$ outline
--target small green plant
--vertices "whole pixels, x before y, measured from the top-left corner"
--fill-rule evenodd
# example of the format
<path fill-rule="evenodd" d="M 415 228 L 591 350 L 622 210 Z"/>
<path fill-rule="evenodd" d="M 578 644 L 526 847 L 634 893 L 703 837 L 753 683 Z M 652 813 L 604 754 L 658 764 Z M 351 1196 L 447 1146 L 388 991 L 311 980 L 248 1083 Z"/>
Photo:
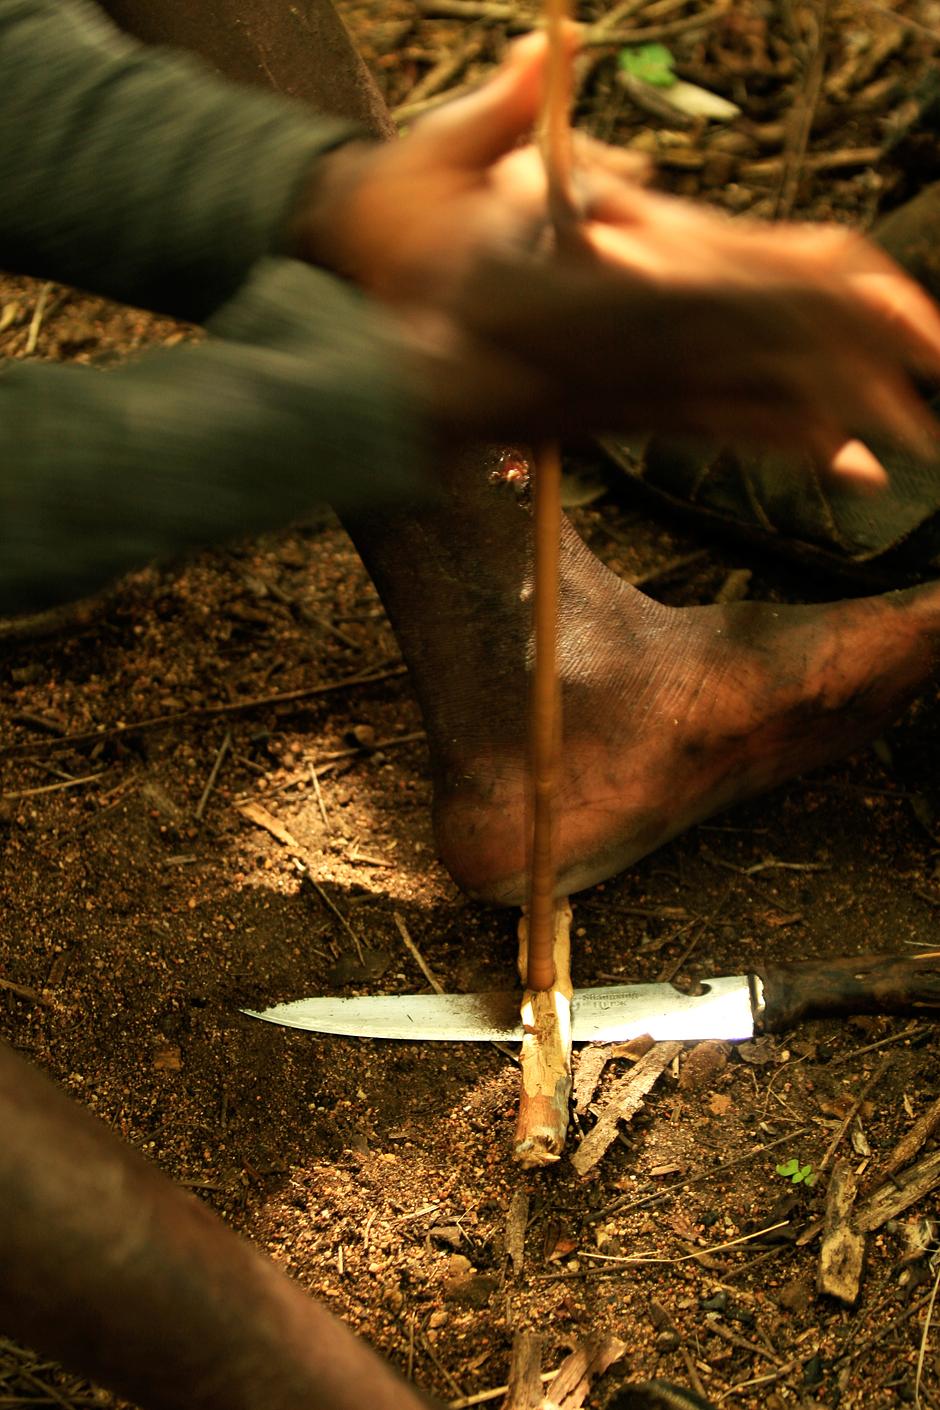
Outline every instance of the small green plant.
<path fill-rule="evenodd" d="M 618 60 L 620 67 L 632 77 L 656 87 L 667 88 L 672 86 L 678 81 L 674 72 L 675 60 L 669 49 L 661 43 L 651 43 L 640 46 L 624 48 L 619 53 Z"/>
<path fill-rule="evenodd" d="M 818 1179 L 818 1173 L 814 1172 L 811 1164 L 802 1165 L 798 1159 L 792 1157 L 790 1160 L 775 1167 L 775 1172 L 779 1175 L 790 1180 L 794 1184 L 803 1184 L 810 1188 L 814 1186 Z"/>

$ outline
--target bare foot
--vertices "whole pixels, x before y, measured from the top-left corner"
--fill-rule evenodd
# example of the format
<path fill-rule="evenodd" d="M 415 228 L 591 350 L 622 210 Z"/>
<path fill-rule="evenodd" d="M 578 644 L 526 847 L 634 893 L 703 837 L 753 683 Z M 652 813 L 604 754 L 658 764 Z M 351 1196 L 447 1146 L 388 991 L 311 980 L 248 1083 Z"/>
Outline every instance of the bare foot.
<path fill-rule="evenodd" d="M 688 827 L 722 809 L 850 752 L 874 736 L 918 692 L 936 664 L 940 624 L 940 585 L 864 600 L 804 608 L 745 603 L 680 610 L 664 608 L 619 581 L 610 585 L 599 611 L 568 625 L 568 668 L 563 682 L 564 740 L 556 813 L 558 895 L 573 893 L 627 867 Z M 505 904 L 520 904 L 525 891 L 525 786 L 523 742 L 496 739 L 465 759 L 462 776 L 450 769 L 435 796 L 435 823 L 440 854 L 460 887 L 476 897 Z"/>
<path fill-rule="evenodd" d="M 567 894 L 614 874 L 708 815 L 860 747 L 907 704 L 933 671 L 940 643 L 940 585 L 823 606 L 793 607 L 749 603 L 676 610 L 657 604 L 609 573 L 566 524 L 563 536 L 559 670 L 563 689 L 564 748 L 557 808 L 558 894 Z M 528 516 L 507 487 L 492 484 L 477 460 L 453 467 L 452 496 L 431 513 L 361 521 L 350 526 L 399 635 L 427 725 L 435 786 L 434 821 L 441 856 L 459 885 L 476 898 L 516 905 L 524 898 L 530 569 Z"/>

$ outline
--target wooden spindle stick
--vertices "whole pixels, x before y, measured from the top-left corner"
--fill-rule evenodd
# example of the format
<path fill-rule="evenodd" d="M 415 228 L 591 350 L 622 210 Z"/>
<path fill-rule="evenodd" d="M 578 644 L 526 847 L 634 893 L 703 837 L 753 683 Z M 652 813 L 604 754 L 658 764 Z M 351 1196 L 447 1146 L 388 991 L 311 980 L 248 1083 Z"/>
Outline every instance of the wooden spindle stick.
<path fill-rule="evenodd" d="M 555 979 L 553 951 L 555 873 L 553 836 L 554 822 L 554 798 L 559 755 L 560 715 L 555 655 L 557 628 L 558 568 L 560 517 L 560 458 L 557 444 L 545 445 L 536 459 L 535 490 L 534 626 L 535 664 L 532 697 L 532 822 L 526 987 L 532 990 L 549 990 Z"/>
<path fill-rule="evenodd" d="M 521 1010 L 525 1034 L 520 1057 L 522 1085 L 514 1148 L 515 1159 L 528 1169 L 558 1161 L 566 1138 L 571 1087 L 571 1052 L 570 907 L 567 900 L 555 901 L 554 802 L 561 740 L 560 699 L 556 670 L 556 650 L 561 510 L 561 467 L 559 447 L 554 444 L 543 446 L 536 460 L 535 487 L 534 629 L 535 663 L 531 710 L 532 734 L 532 827 L 528 915 L 521 920 L 519 970 L 526 987 Z M 548 0 L 549 49 L 542 131 L 542 149 L 557 247 L 566 243 L 574 228 L 574 209 L 570 194 L 570 137 L 568 119 L 571 57 L 566 48 L 563 25 L 566 0 Z"/>
<path fill-rule="evenodd" d="M 524 981 L 529 990 L 549 990 L 556 979 L 553 957 L 556 873 L 553 840 L 554 799 L 561 739 L 560 700 L 556 672 L 556 644 L 561 510 L 560 495 L 561 465 L 558 444 L 543 445 L 536 459 L 535 477 L 534 638 L 535 658 L 531 713 L 532 725 L 532 828 L 528 920 L 528 963 Z M 541 128 L 541 145 L 546 174 L 549 209 L 558 245 L 566 240 L 573 223 L 569 109 L 572 60 L 563 36 L 568 0 L 546 0 L 548 51 Z"/>

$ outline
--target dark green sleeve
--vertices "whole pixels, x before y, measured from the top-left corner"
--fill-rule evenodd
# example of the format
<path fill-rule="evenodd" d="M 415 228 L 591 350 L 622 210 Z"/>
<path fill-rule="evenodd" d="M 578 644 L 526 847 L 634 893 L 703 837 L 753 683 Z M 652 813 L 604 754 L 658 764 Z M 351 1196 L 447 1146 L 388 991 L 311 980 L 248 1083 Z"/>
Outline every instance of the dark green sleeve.
<path fill-rule="evenodd" d="M 326 274 L 289 260 L 262 261 L 213 324 L 220 337 L 197 346 L 154 352 L 112 371 L 26 362 L 8 362 L 0 373 L 0 616 L 29 611 L 93 591 L 121 572 L 224 537 L 254 533 L 285 523 L 324 499 L 348 507 L 403 503 L 428 498 L 427 453 L 415 418 L 396 325 L 376 306 Z"/>
<path fill-rule="evenodd" d="M 82 286 L 132 303 L 201 321 L 231 295 L 258 257 L 283 252 L 284 233 L 293 205 L 319 154 L 358 133 L 350 124 L 313 118 L 304 107 L 270 93 L 228 84 L 188 57 L 141 46 L 119 33 L 97 8 L 80 0 L 0 0 L 0 267 Z"/>

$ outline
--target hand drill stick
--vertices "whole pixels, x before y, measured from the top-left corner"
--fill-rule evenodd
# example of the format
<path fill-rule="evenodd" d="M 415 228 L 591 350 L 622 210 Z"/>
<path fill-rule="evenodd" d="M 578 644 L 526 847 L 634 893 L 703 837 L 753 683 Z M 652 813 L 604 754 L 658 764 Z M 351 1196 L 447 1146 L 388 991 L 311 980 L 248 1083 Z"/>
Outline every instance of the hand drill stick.
<path fill-rule="evenodd" d="M 561 464 L 558 444 L 542 445 L 536 459 L 534 506 L 534 640 L 535 660 L 532 699 L 532 834 L 526 988 L 547 991 L 556 981 L 553 955 L 556 869 L 554 854 L 554 804 L 561 740 L 561 704 L 556 672 L 556 650 L 561 508 L 560 495 Z M 570 182 L 571 154 L 570 150 L 569 103 L 571 60 L 564 40 L 564 22 L 567 16 L 567 0 L 546 0 L 548 58 L 542 118 L 542 152 L 548 188 L 548 203 L 557 245 L 563 241 L 575 221 Z"/>

